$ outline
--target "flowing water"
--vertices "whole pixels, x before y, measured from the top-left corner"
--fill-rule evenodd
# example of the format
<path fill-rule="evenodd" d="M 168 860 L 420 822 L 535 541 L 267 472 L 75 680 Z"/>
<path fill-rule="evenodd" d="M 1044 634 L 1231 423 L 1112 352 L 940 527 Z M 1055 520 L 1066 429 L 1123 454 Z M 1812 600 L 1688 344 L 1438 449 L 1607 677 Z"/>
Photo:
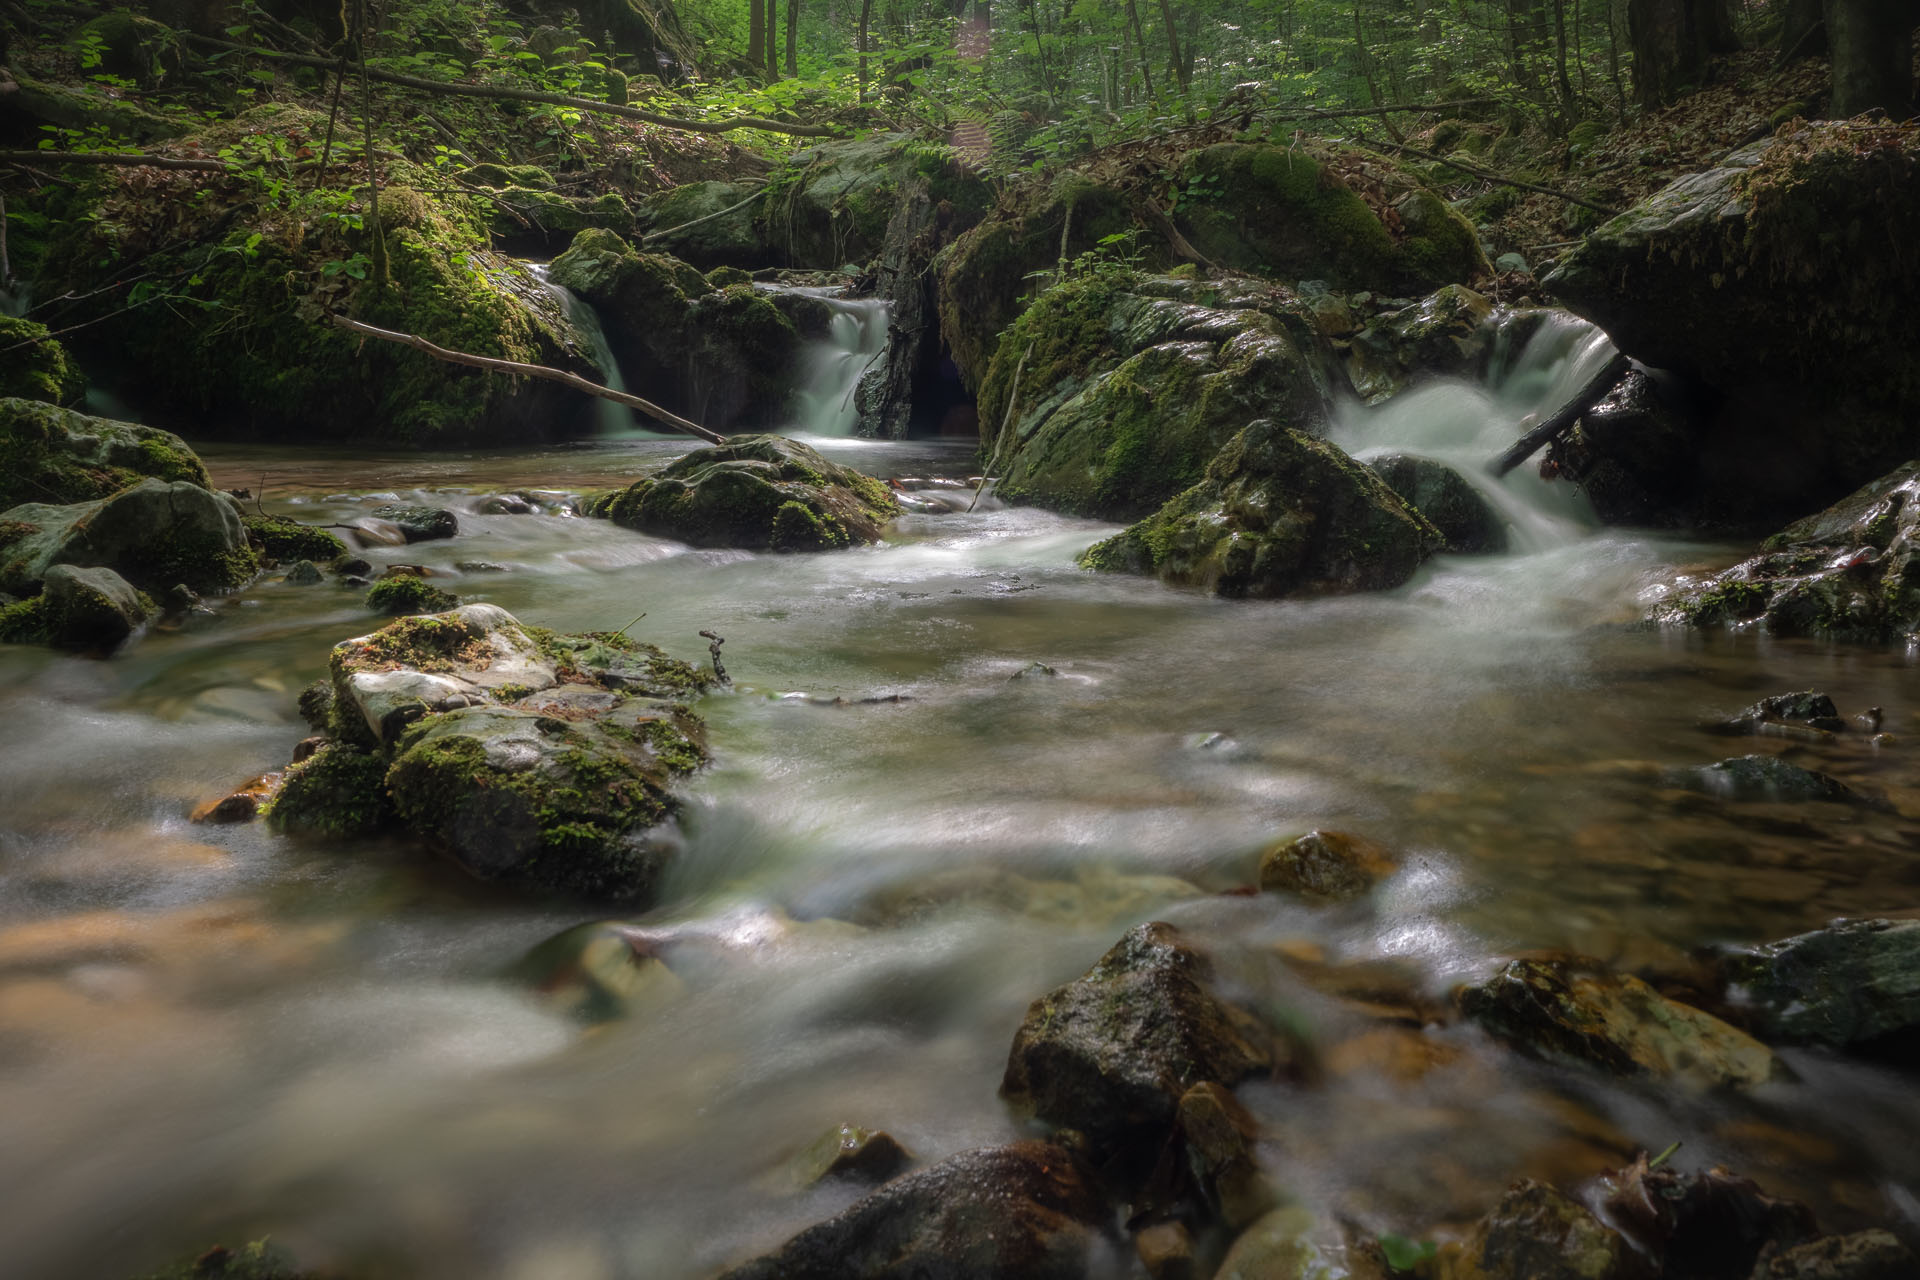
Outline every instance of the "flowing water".
<path fill-rule="evenodd" d="M 550 280 L 547 263 L 528 262 L 527 268 L 554 295 L 567 319 L 587 342 L 594 361 L 603 372 L 604 386 L 611 390 L 626 393 L 628 389 L 617 358 L 606 336 L 599 314 L 593 306 L 565 287 Z M 598 434 L 603 437 L 614 437 L 659 434 L 649 430 L 634 409 L 610 400 L 595 398 Z"/>
<path fill-rule="evenodd" d="M 1426 1003 L 1525 948 L 1570 948 L 1639 972 L 1685 973 L 1694 946 L 1783 935 L 1844 915 L 1920 906 L 1919 702 L 1908 652 L 1634 629 L 1646 589 L 1676 566 L 1727 563 L 1733 549 L 1588 528 L 1564 493 L 1524 473 L 1501 488 L 1526 537 L 1515 555 L 1438 558 L 1398 592 L 1318 601 L 1234 602 L 1074 568 L 1074 556 L 1112 527 L 922 487 L 884 547 L 805 557 L 700 550 L 563 515 L 480 516 L 488 492 L 603 488 L 677 455 L 684 444 L 628 439 L 539 452 L 377 456 L 225 446 L 207 450 L 220 483 L 268 487 L 270 510 L 338 521 L 400 496 L 461 507 L 460 538 L 366 554 L 428 565 L 456 591 L 560 630 L 620 628 L 696 659 L 703 627 L 724 634 L 733 688 L 703 700 L 716 762 L 688 791 L 688 844 L 660 906 L 638 919 L 667 938 L 674 976 L 627 1019 L 587 1028 L 503 975 L 531 945 L 592 915 L 479 886 L 399 841 L 306 846 L 253 827 L 193 827 L 182 816 L 198 801 L 284 760 L 304 732 L 292 705 L 336 641 L 371 628 L 355 590 L 262 580 L 194 629 L 150 635 L 110 663 L 0 648 L 0 1239 L 14 1277 L 120 1276 L 210 1244 L 269 1234 L 312 1264 L 359 1264 L 383 1275 L 563 1279 L 702 1276 L 844 1206 L 852 1189 L 792 1190 L 782 1162 L 832 1124 L 885 1127 L 925 1160 L 1020 1134 L 995 1090 L 1027 1002 L 1083 971 L 1134 921 L 1167 918 L 1217 948 L 1235 990 L 1316 1044 L 1317 1078 L 1242 1090 L 1267 1127 L 1261 1156 L 1292 1194 L 1370 1229 L 1420 1237 L 1459 1229 L 1521 1172 L 1568 1182 L 1680 1139 L 1683 1167 L 1721 1162 L 1815 1205 L 1831 1228 L 1914 1219 L 1920 1109 L 1909 1080 L 1816 1053 L 1787 1052 L 1796 1079 L 1735 1096 L 1547 1070 L 1492 1047 L 1470 1026 L 1379 1023 L 1322 993 L 1328 974 L 1363 962 L 1375 1003 Z M 1736 804 L 1659 789 L 1656 770 L 1782 744 L 1712 738 L 1696 727 L 1768 693 L 1826 689 L 1848 713 L 1879 704 L 1898 743 L 1786 747 L 1795 759 L 1887 795 L 1901 811 Z M 1551 411 L 1590 344 L 1557 330 L 1490 388 L 1443 385 L 1342 422 L 1349 443 L 1484 460 L 1522 411 Z M 1272 895 L 1236 896 L 1268 840 L 1321 825 L 1357 830 L 1402 851 L 1404 867 L 1369 904 L 1315 909 Z M 972 451 L 940 443 L 825 442 L 837 460 L 892 476 L 966 475 Z"/>
<path fill-rule="evenodd" d="M 809 342 L 802 354 L 801 375 L 794 399 L 794 421 L 799 432 L 811 436 L 846 437 L 854 435 L 858 419 L 856 393 L 862 376 L 877 367 L 887 348 L 889 304 L 885 300 L 843 298 L 835 289 L 805 288 L 796 290 L 819 298 L 832 310 L 827 336 Z"/>

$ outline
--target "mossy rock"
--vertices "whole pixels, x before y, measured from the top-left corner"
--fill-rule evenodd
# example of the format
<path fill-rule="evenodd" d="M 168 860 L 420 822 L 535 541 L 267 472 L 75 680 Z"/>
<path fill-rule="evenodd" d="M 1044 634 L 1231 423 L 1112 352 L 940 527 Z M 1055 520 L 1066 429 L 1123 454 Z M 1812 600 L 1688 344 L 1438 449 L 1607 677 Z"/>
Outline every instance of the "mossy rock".
<path fill-rule="evenodd" d="M 0 398 L 0 510 L 24 503 L 80 503 L 105 498 L 146 477 L 210 487 L 210 479 L 200 459 L 177 434 L 145 426 L 111 421 L 56 407 L 37 399 Z"/>
<path fill-rule="evenodd" d="M 371 611 L 392 616 L 401 616 L 443 612 L 458 607 L 457 596 L 433 586 L 422 578 L 411 576 L 396 576 L 376 582 L 367 592 L 366 605 Z"/>
<path fill-rule="evenodd" d="M 582 229 L 603 229 L 630 236 L 635 228 L 635 215 L 619 192 L 606 192 L 596 196 L 567 197 L 552 191 L 510 186 L 500 190 L 494 198 L 495 209 L 490 224 L 495 237 L 520 244 L 531 242 L 546 246 L 564 245 Z"/>
<path fill-rule="evenodd" d="M 27 503 L 0 513 L 0 590 L 35 591 L 54 565 L 110 568 L 138 587 L 161 592 L 178 583 L 200 592 L 230 590 L 249 580 L 258 570 L 258 559 L 249 547 L 236 505 L 228 498 L 187 481 L 145 480 L 97 502 L 60 505 Z"/>
<path fill-rule="evenodd" d="M 756 268 L 776 264 L 781 258 L 756 222 L 757 202 L 741 207 L 758 188 L 717 181 L 685 183 L 647 197 L 636 212 L 637 221 L 654 239 L 658 250 L 707 270 L 719 267 Z"/>
<path fill-rule="evenodd" d="M 0 399 L 20 398 L 62 405 L 79 401 L 86 385 L 79 367 L 61 343 L 49 337 L 45 326 L 22 318 L 0 316 L 0 349 L 21 348 L 6 351 L 5 360 L 0 362 Z M 0 408 L 0 430 L 4 430 L 4 408 Z"/>
<path fill-rule="evenodd" d="M 37 79 L 15 68 L 11 69 L 18 90 L 0 97 L 0 130 L 26 135 L 48 126 L 77 133 L 142 143 L 175 137 L 188 132 L 184 126 L 169 117 L 147 109 L 95 84 L 70 85 Z"/>
<path fill-rule="evenodd" d="M 807 446 L 776 436 L 739 436 L 724 445 L 693 451 L 658 473 L 635 483 L 590 511 L 631 529 L 698 545 L 797 551 L 831 550 L 878 541 L 884 525 L 898 513 L 898 503 L 883 483 L 830 462 Z"/>
<path fill-rule="evenodd" d="M 1329 443 L 1274 421 L 1260 420 L 1249 425 L 1210 463 L 1204 481 L 1172 499 L 1160 511 L 1085 552 L 1080 563 L 1094 569 L 1155 574 L 1168 583 L 1200 587 L 1226 597 L 1268 597 L 1384 589 L 1401 585 L 1442 542 L 1441 534 L 1369 470 Z"/>
<path fill-rule="evenodd" d="M 282 834 L 337 840 L 364 838 L 394 825 L 397 817 L 386 791 L 387 762 L 381 755 L 339 742 L 324 746 L 307 759 L 290 766 L 261 814 L 271 829 Z"/>
<path fill-rule="evenodd" d="M 903 185 L 915 175 L 928 178 L 932 198 L 953 208 L 955 219 L 964 226 L 982 215 L 990 202 L 985 182 L 957 160 L 950 148 L 921 141 L 904 132 L 851 140 L 823 142 L 795 153 L 768 181 L 765 195 L 754 206 L 756 228 L 784 266 L 819 270 L 866 262 L 879 252 Z"/>
<path fill-rule="evenodd" d="M 72 43 L 85 68 L 90 61 L 101 72 L 138 82 L 144 90 L 156 88 L 162 80 L 181 69 L 185 61 L 181 38 L 164 24 L 121 8 L 89 20 L 77 32 Z"/>
<path fill-rule="evenodd" d="M 1053 281 L 1035 276 L 1057 266 L 1063 252 L 1069 260 L 1097 251 L 1102 239 L 1134 229 L 1130 205 L 1122 193 L 1072 173 L 1015 198 L 957 239 L 935 261 L 941 335 L 969 390 L 980 390 L 1006 327 Z M 1156 247 L 1147 251 L 1148 266 L 1158 262 Z"/>
<path fill-rule="evenodd" d="M 48 287 L 87 294 L 133 268 L 173 283 L 168 323 L 157 323 L 147 308 L 120 313 L 121 298 L 102 294 L 75 319 L 99 321 L 85 330 L 82 355 L 97 349 L 140 389 L 154 409 L 233 435 L 303 440 L 374 436 L 411 445 L 538 439 L 591 431 L 595 413 L 588 397 L 546 380 L 517 378 L 455 365 L 396 344 L 369 341 L 326 323 L 330 310 L 422 337 L 450 349 L 595 375 L 590 342 L 574 328 L 554 294 L 523 264 L 488 248 L 483 213 L 467 195 L 421 194 L 445 180 L 418 166 L 394 158 L 381 204 L 392 218 L 382 242 L 374 243 L 372 220 L 357 228 L 343 226 L 312 202 L 291 213 L 247 187 L 201 206 L 156 199 L 122 170 L 92 175 L 74 192 L 47 248 Z M 208 153 L 259 146 L 261 137 L 318 137 L 327 129 L 325 113 L 270 103 L 204 128 L 192 141 Z"/>
<path fill-rule="evenodd" d="M 1007 402 L 1018 395 L 1006 433 L 983 438 L 983 452 L 1003 498 L 1106 519 L 1137 519 L 1201 480 L 1210 461 L 1249 421 L 1266 414 L 1311 429 L 1323 421 L 1326 373 L 1301 348 L 1311 340 L 1311 315 L 1291 294 L 1252 282 L 1236 282 L 1228 293 L 1221 284 L 1166 278 L 1097 275 L 1051 288 L 1006 333 L 980 393 L 980 413 L 986 424 L 1007 421 Z"/>
<path fill-rule="evenodd" d="M 255 515 L 241 517 L 250 541 L 256 544 L 264 557 L 274 562 L 291 562 L 305 560 L 323 564 L 349 554 L 346 544 L 329 530 L 285 518 Z"/>
<path fill-rule="evenodd" d="M 547 169 L 534 165 L 506 165 L 494 163 L 482 163 L 460 171 L 455 176 L 461 181 L 494 189 L 519 188 L 534 191 L 550 191 L 558 184 Z"/>

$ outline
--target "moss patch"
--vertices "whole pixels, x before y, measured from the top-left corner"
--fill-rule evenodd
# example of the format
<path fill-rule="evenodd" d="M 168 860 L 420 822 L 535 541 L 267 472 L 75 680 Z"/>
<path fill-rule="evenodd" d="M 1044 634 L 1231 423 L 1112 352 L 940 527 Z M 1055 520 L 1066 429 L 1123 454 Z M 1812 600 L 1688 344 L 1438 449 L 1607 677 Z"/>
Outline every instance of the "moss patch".
<path fill-rule="evenodd" d="M 279 517 L 246 516 L 242 519 L 250 538 L 269 560 L 288 562 L 304 559 L 324 563 L 346 555 L 349 551 L 344 542 L 328 530 Z"/>
<path fill-rule="evenodd" d="M 458 607 L 458 597 L 431 585 L 425 579 L 409 576 L 382 579 L 370 588 L 366 597 L 366 606 L 374 612 L 394 616 L 440 613 Z"/>
<path fill-rule="evenodd" d="M 0 385 L 0 397 L 16 397 L 65 405 L 79 399 L 84 390 L 84 381 L 79 368 L 59 341 L 49 337 L 45 326 L 22 318 L 0 316 Z"/>
<path fill-rule="evenodd" d="M 396 816 L 386 791 L 386 761 L 378 755 L 339 743 L 324 746 L 305 761 L 289 766 L 275 795 L 261 811 L 270 828 L 283 834 L 339 840 L 368 837 L 392 825 Z"/>

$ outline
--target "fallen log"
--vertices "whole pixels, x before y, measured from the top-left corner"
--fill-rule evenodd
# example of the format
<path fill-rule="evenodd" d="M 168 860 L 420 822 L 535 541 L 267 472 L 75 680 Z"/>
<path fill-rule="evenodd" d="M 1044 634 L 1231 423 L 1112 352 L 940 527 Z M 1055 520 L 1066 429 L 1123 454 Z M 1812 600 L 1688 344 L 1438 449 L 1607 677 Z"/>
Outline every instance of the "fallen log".
<path fill-rule="evenodd" d="M 1608 395 L 1629 370 L 1630 362 L 1627 356 L 1616 352 L 1603 368 L 1594 374 L 1569 401 L 1550 417 L 1524 435 L 1494 461 L 1492 471 L 1495 476 L 1504 476 L 1544 445 L 1568 431 L 1588 409 Z"/>
<path fill-rule="evenodd" d="M 1487 180 L 1518 189 L 1546 195 L 1586 208 L 1610 218 L 1617 217 L 1621 211 L 1604 206 L 1567 192 L 1509 177 L 1498 172 L 1396 142 L 1377 142 L 1373 144 L 1435 162 Z"/>
<path fill-rule="evenodd" d="M 666 425 L 716 445 L 726 443 L 726 437 L 636 396 L 612 390 L 572 373 L 547 366 L 522 363 L 450 350 L 439 346 L 417 335 L 383 329 L 336 314 L 329 317 L 335 326 L 346 331 L 411 347 L 442 361 L 518 376 L 535 377 L 561 383 L 587 394 L 629 406 Z"/>
<path fill-rule="evenodd" d="M 435 80 L 370 68 L 365 74 L 374 81 L 433 93 L 564 106 L 587 113 L 610 115 L 692 132 L 722 134 L 739 129 L 753 129 L 803 137 L 833 137 L 840 132 L 830 126 L 798 124 L 744 116 L 715 120 L 698 120 L 665 116 L 622 104 L 503 85 L 475 84 Z M 337 66 L 338 59 L 292 53 L 187 33 L 184 37 L 190 43 L 298 65 L 331 70 Z"/>
<path fill-rule="evenodd" d="M 46 150 L 20 151 L 0 151 L 0 164 L 59 164 L 134 167 L 148 167 L 171 170 L 187 170 L 226 173 L 232 167 L 226 162 L 215 159 L 181 158 L 148 155 L 143 153 L 75 152 Z"/>

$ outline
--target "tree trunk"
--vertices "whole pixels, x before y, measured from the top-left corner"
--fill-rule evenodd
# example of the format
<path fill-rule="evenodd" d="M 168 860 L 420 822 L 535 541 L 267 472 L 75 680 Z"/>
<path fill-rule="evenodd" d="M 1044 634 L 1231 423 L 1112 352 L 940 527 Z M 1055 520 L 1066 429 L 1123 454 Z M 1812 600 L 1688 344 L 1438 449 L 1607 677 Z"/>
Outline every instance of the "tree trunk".
<path fill-rule="evenodd" d="M 1832 51 L 1833 94 L 1829 113 L 1836 118 L 1849 118 L 1867 111 L 1881 110 L 1897 121 L 1910 115 L 1914 88 L 1911 67 L 1912 32 L 1916 22 L 1911 0 L 1825 0 L 1826 28 Z"/>
<path fill-rule="evenodd" d="M 779 30 L 777 0 L 766 0 L 766 49 L 765 68 L 770 81 L 776 81 L 780 78 L 779 67 Z"/>
<path fill-rule="evenodd" d="M 800 7 L 800 0 L 787 0 L 787 11 L 785 53 L 785 65 L 786 73 L 789 78 L 797 78 L 797 32 Z"/>
<path fill-rule="evenodd" d="M 1139 15 L 1136 0 L 1126 0 L 1126 9 L 1133 33 L 1134 43 L 1138 51 L 1140 68 L 1143 76 L 1146 95 L 1149 102 L 1155 99 L 1155 94 L 1141 21 Z"/>
<path fill-rule="evenodd" d="M 1673 100 L 1683 86 L 1696 86 L 1703 81 L 1709 54 L 1738 48 L 1725 0 L 1628 0 L 1628 37 L 1634 56 L 1634 97 L 1641 106 L 1654 108 Z"/>
<path fill-rule="evenodd" d="M 747 62 L 757 71 L 764 65 L 766 40 L 765 15 L 762 0 L 749 0 L 749 28 Z"/>
<path fill-rule="evenodd" d="M 858 99 L 862 102 L 867 101 L 869 81 L 867 56 L 871 13 L 873 0 L 862 0 L 857 36 L 857 61 Z"/>
<path fill-rule="evenodd" d="M 1169 52 L 1169 64 L 1183 95 L 1189 92 L 1190 83 L 1181 49 L 1176 21 L 1170 0 L 1160 0 L 1160 7 L 1166 29 Z"/>
<path fill-rule="evenodd" d="M 1573 95 L 1568 69 L 1568 39 L 1565 0 L 1553 0 L 1556 41 L 1555 78 L 1563 119 L 1563 129 L 1570 125 L 1575 113 Z"/>
<path fill-rule="evenodd" d="M 1785 14 L 1779 38 L 1779 65 L 1801 57 L 1823 54 L 1828 50 L 1828 40 L 1824 23 L 1823 0 L 1787 0 Z"/>

